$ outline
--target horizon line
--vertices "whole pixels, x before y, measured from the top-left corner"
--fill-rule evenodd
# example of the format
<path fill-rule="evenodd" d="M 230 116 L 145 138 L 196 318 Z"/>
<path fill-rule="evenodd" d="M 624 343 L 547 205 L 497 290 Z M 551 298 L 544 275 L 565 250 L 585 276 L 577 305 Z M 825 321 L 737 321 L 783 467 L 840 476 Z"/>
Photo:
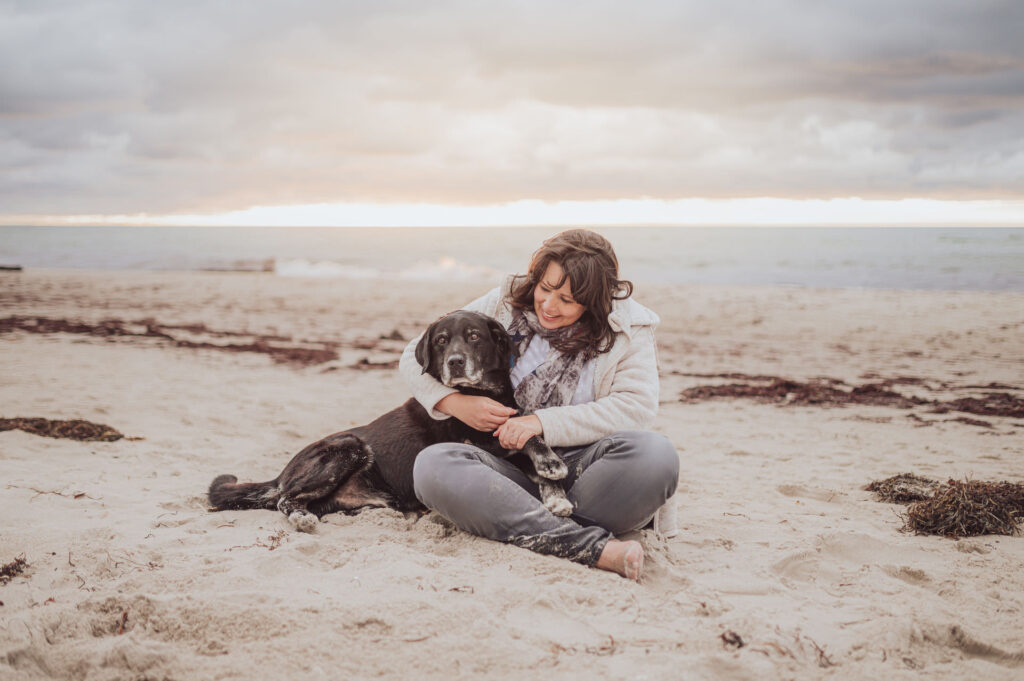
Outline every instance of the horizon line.
<path fill-rule="evenodd" d="M 886 200 L 851 197 L 827 199 L 787 199 L 771 197 L 750 197 L 734 199 L 615 199 L 584 201 L 544 201 L 528 198 L 503 204 L 457 205 L 422 203 L 323 203 L 259 206 L 221 212 L 163 214 L 139 213 L 81 213 L 73 215 L 14 213 L 0 216 L 0 225 L 29 226 L 327 227 L 387 228 L 426 227 L 570 228 L 577 226 L 602 227 L 901 227 L 1024 227 L 1024 199 L 984 199 L 952 200 L 917 198 Z"/>

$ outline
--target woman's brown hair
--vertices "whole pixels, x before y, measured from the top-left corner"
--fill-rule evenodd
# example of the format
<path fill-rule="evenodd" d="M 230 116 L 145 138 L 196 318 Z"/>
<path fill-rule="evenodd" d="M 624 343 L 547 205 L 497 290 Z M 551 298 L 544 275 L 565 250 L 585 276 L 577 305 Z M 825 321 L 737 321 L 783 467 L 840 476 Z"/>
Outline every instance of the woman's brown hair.
<path fill-rule="evenodd" d="M 559 289 L 568 278 L 574 301 L 584 306 L 585 310 L 579 321 L 580 331 L 557 344 L 556 348 L 567 355 L 586 350 L 591 356 L 611 349 L 615 334 L 607 319 L 611 311 L 613 300 L 628 298 L 633 292 L 633 283 L 618 278 L 618 262 L 610 242 L 599 234 L 586 229 L 573 229 L 558 234 L 544 241 L 541 246 L 533 255 L 527 274 L 515 276 L 511 289 L 509 303 L 518 310 L 534 310 L 534 289 L 542 279 L 550 263 L 555 262 L 561 266 L 564 276 L 554 286 Z"/>

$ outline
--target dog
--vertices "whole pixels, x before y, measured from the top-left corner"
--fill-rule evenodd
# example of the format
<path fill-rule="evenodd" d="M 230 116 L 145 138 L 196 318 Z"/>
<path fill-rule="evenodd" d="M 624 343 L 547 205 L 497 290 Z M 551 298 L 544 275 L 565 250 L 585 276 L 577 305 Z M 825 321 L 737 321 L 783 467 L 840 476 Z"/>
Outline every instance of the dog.
<path fill-rule="evenodd" d="M 413 398 L 366 425 L 330 435 L 298 451 L 276 479 L 257 483 L 239 483 L 236 475 L 218 475 L 209 486 L 208 497 L 212 510 L 279 509 L 299 531 L 312 532 L 323 515 L 339 511 L 351 514 L 367 507 L 391 507 L 404 512 L 425 510 L 413 490 L 413 464 L 418 453 L 429 445 L 442 442 L 461 442 L 474 445 L 503 458 L 514 453 L 502 448 L 493 434 L 478 431 L 454 418 L 436 420 Z M 414 354 L 424 373 L 465 394 L 487 396 L 509 407 L 516 407 L 509 372 L 513 351 L 508 333 L 499 322 L 483 314 L 461 310 L 443 316 L 430 325 L 418 343 Z M 539 436 L 533 436 L 522 449 L 533 468 L 525 471 L 538 486 L 543 504 L 555 515 L 570 516 L 573 507 L 561 486 L 553 482 L 567 477 L 568 470 L 565 464 Z"/>

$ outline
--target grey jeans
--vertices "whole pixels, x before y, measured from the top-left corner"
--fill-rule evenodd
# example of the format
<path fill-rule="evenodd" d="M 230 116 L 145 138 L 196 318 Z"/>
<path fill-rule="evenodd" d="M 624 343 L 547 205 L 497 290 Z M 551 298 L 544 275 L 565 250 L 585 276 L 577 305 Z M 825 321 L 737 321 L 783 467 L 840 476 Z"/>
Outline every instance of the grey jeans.
<path fill-rule="evenodd" d="M 644 527 L 674 492 L 678 481 L 679 460 L 677 452 L 665 436 L 645 431 L 617 432 L 585 447 L 556 449 L 569 468 L 568 477 L 562 481 L 575 511 L 569 519 L 552 515 L 541 503 L 538 488 L 519 468 L 474 446 L 460 443 L 440 443 L 426 448 L 418 455 L 413 469 L 416 498 L 466 532 L 593 566 L 611 536 Z"/>

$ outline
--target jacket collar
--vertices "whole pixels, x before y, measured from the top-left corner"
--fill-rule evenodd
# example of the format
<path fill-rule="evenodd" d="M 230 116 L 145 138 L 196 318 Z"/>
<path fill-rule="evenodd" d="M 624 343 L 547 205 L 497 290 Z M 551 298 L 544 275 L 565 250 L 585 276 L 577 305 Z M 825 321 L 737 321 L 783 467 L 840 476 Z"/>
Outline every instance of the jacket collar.
<path fill-rule="evenodd" d="M 623 300 L 614 300 L 611 313 L 608 318 L 609 324 L 614 331 L 629 334 L 633 328 L 647 326 L 654 328 L 661 322 L 657 314 L 631 298 Z"/>

